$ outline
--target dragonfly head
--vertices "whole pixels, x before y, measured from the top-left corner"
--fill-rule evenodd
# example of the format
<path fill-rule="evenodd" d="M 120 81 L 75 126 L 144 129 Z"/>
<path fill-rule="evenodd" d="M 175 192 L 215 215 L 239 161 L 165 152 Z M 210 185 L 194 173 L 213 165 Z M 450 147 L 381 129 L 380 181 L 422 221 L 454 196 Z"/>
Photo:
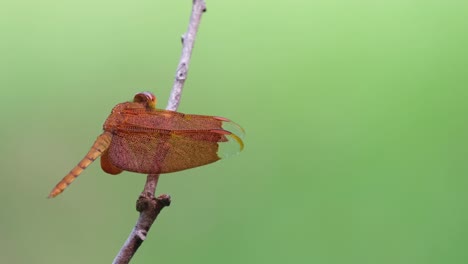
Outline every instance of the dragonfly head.
<path fill-rule="evenodd" d="M 141 93 L 137 93 L 134 97 L 134 99 L 133 101 L 135 102 L 144 104 L 146 108 L 149 108 L 154 109 L 156 105 L 157 100 L 154 94 L 150 92 L 139 92 Z"/>

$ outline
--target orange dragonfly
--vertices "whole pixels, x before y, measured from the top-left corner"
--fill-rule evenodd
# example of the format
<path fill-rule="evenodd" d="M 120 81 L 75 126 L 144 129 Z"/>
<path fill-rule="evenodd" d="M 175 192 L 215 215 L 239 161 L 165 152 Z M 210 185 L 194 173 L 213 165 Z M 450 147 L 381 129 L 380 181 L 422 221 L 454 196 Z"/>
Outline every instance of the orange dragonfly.
<path fill-rule="evenodd" d="M 133 102 L 124 102 L 115 106 L 103 126 L 104 132 L 98 137 L 89 151 L 85 156 L 53 189 L 49 194 L 49 198 L 53 198 L 63 192 L 92 162 L 101 157 L 101 167 L 107 173 L 115 175 L 124 171 L 128 171 L 147 174 L 153 174 L 170 173 L 200 166 L 215 162 L 228 155 L 240 152 L 244 146 L 242 139 L 244 131 L 240 126 L 226 118 L 214 116 L 184 114 L 179 112 L 156 109 L 156 98 L 151 92 L 142 92 L 135 95 Z"/>

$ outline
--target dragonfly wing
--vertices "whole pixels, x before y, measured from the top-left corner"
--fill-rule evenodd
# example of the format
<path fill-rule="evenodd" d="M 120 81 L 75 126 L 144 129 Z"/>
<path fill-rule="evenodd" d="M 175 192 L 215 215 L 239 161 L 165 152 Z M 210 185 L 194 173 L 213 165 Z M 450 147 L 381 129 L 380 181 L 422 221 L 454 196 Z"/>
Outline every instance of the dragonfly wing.
<path fill-rule="evenodd" d="M 183 170 L 208 164 L 216 161 L 224 157 L 223 148 L 220 147 L 228 144 L 227 152 L 234 151 L 239 152 L 243 145 L 242 140 L 236 135 L 228 131 L 221 129 L 199 130 L 173 130 L 175 131 L 147 129 L 147 130 L 133 127 L 133 132 L 131 128 L 115 132 L 109 149 L 109 159 L 116 167 L 125 170 L 142 173 L 168 173 Z"/>
<path fill-rule="evenodd" d="M 130 108 L 120 111 L 119 114 L 123 121 L 116 126 L 123 129 L 130 127 L 134 129 L 151 129 L 168 130 L 172 131 L 177 130 L 183 130 L 187 131 L 192 130 L 201 130 L 224 129 L 233 133 L 242 138 L 245 132 L 238 124 L 224 117 L 201 115 L 185 114 L 173 111 L 158 109 L 154 109 L 150 110 L 137 108 Z"/>

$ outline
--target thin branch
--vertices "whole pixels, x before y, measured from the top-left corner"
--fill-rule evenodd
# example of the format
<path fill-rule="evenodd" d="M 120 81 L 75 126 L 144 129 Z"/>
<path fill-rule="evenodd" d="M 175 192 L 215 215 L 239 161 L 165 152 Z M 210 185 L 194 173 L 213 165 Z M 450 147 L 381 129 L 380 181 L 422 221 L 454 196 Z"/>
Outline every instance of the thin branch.
<path fill-rule="evenodd" d="M 206 5 L 204 0 L 193 0 L 192 12 L 191 15 L 187 31 L 181 38 L 183 47 L 181 57 L 177 69 L 173 86 L 166 109 L 169 110 L 176 111 L 179 105 L 182 92 L 184 84 L 188 74 L 189 64 L 196 36 L 201 19 L 203 13 L 206 12 Z"/>
<path fill-rule="evenodd" d="M 170 196 L 164 194 L 156 198 L 154 196 L 154 187 L 151 193 L 143 191 L 136 203 L 136 207 L 140 214 L 136 224 L 131 233 L 116 257 L 113 263 L 129 263 L 131 259 L 145 239 L 154 221 L 164 207 L 170 205 L 171 200 Z M 154 174 L 150 174 L 147 178 L 147 185 L 144 186 L 150 185 L 154 186 L 153 183 L 156 182 L 160 175 Z"/>
<path fill-rule="evenodd" d="M 145 239 L 153 223 L 163 208 L 170 205 L 171 199 L 169 195 L 162 195 L 156 198 L 154 196 L 159 178 L 159 174 L 149 174 L 143 191 L 140 195 L 136 203 L 136 208 L 140 215 L 135 226 L 126 241 L 113 261 L 114 264 L 125 264 L 129 263 L 131 259 Z M 187 31 L 182 37 L 182 54 L 177 69 L 173 86 L 166 110 L 176 111 L 179 105 L 184 84 L 187 77 L 188 70 L 195 39 L 201 19 L 202 15 L 206 10 L 206 4 L 204 0 L 193 0 L 192 10 Z"/>

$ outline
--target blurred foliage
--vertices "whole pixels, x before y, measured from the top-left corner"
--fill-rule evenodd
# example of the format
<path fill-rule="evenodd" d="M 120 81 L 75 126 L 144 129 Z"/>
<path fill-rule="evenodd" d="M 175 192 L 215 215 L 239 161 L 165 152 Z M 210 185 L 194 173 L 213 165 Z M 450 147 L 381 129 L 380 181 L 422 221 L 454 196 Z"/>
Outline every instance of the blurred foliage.
<path fill-rule="evenodd" d="M 207 1 L 208 11 L 203 18 L 180 108 L 181 112 L 225 116 L 241 124 L 247 130 L 246 149 L 240 155 L 212 165 L 161 177 L 157 192 L 172 194 L 173 204 L 162 213 L 134 259 L 134 263 L 409 263 L 468 263 L 468 219 L 468 139 L 468 33 L 468 2 L 455 0 L 439 1 L 406 0 L 386 1 L 373 0 L 261 1 Z M 65 193 L 53 200 L 45 198 L 51 189 L 83 156 L 101 130 L 103 122 L 115 104 L 131 99 L 135 92 L 151 90 L 159 97 L 159 107 L 165 107 L 180 53 L 180 36 L 186 29 L 192 1 L 113 1 L 27 0 L 0 2 L 0 116 L 2 145 L 0 149 L 0 263 L 110 263 L 136 222 L 135 202 L 145 182 L 145 175 L 126 173 L 113 177 L 102 172 L 98 164 L 93 164 Z"/>

